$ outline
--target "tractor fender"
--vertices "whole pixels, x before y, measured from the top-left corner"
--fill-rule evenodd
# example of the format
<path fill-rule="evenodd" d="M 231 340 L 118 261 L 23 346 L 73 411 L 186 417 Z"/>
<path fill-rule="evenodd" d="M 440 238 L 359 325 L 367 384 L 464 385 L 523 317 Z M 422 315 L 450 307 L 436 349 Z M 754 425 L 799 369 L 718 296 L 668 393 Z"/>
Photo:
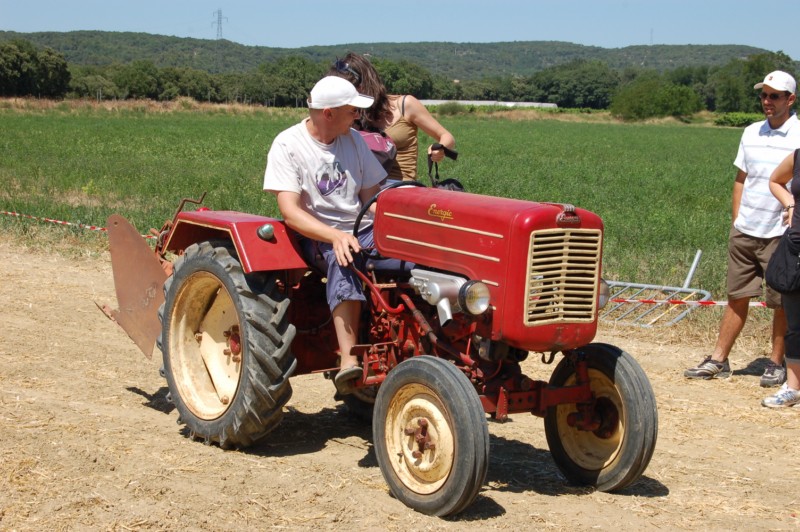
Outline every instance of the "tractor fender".
<path fill-rule="evenodd" d="M 231 211 L 218 211 L 203 209 L 195 211 L 185 211 L 178 214 L 165 243 L 164 250 L 178 254 L 192 244 L 203 241 L 224 239 L 232 242 L 245 273 L 293 269 L 305 269 L 309 267 L 301 254 L 296 235 L 282 220 L 263 216 Z M 263 227 L 260 235 L 258 230 Z"/>

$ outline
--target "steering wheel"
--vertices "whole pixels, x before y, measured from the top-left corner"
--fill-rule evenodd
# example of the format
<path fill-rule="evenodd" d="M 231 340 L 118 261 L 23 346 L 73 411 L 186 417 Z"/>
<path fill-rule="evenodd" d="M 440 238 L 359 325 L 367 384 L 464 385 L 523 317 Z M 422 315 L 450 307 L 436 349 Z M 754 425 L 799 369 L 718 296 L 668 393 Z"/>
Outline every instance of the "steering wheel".
<path fill-rule="evenodd" d="M 414 186 L 425 187 L 426 185 L 417 181 L 398 181 L 383 188 L 365 203 L 360 210 L 357 216 L 354 224 L 353 233 L 354 236 L 358 237 L 360 223 L 362 219 L 366 214 L 373 203 L 377 201 L 379 195 L 385 191 L 391 189 L 406 186 Z"/>
<path fill-rule="evenodd" d="M 416 186 L 425 187 L 425 184 L 415 181 L 398 181 L 400 182 L 393 183 L 381 189 L 363 205 L 358 214 L 354 223 L 353 234 L 357 239 L 362 218 L 365 216 L 372 204 L 376 202 L 380 194 L 389 189 L 402 187 L 405 186 Z M 384 259 L 375 248 L 368 250 L 362 249 L 362 252 L 365 259 L 376 261 Z"/>

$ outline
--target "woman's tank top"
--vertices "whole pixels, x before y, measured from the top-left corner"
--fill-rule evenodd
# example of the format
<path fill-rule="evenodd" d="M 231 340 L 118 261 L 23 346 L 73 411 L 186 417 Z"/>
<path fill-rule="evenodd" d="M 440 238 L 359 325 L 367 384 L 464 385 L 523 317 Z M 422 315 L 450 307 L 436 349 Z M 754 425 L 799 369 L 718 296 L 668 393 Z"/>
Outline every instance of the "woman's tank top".
<path fill-rule="evenodd" d="M 388 179 L 395 180 L 417 180 L 418 152 L 418 137 L 417 139 L 418 128 L 404 117 L 404 112 L 405 94 L 401 100 L 401 117 L 394 123 L 385 129 L 385 133 L 390 137 L 396 146 L 397 152 L 395 163 L 390 167 L 389 172 Z"/>

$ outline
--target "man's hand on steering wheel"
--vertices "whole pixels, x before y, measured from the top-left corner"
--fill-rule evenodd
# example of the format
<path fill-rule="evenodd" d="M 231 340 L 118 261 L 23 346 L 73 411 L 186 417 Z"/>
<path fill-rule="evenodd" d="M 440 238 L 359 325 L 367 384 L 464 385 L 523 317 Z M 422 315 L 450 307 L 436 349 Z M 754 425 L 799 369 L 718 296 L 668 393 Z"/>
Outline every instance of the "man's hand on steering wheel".
<path fill-rule="evenodd" d="M 337 261 L 338 265 L 345 267 L 354 262 L 354 256 L 361 251 L 361 247 L 357 238 L 352 234 L 338 230 L 331 242 Z"/>

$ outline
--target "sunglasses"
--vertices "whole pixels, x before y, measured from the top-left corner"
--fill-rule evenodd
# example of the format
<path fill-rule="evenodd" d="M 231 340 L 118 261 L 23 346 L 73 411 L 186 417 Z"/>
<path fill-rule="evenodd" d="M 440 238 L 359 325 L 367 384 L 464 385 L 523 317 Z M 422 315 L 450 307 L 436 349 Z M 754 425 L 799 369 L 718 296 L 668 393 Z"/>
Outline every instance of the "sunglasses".
<path fill-rule="evenodd" d="M 775 101 L 781 98 L 784 94 L 785 93 L 771 93 L 763 92 L 758 96 L 762 100 L 769 99 L 773 101 Z"/>
<path fill-rule="evenodd" d="M 336 71 L 342 74 L 348 74 L 352 75 L 355 79 L 354 85 L 359 85 L 361 81 L 361 77 L 359 73 L 351 67 L 348 63 L 341 59 L 337 58 L 334 64 Z"/>
<path fill-rule="evenodd" d="M 340 109 L 346 113 L 355 117 L 360 117 L 361 113 L 361 109 L 355 107 L 349 106 L 343 107 L 345 106 L 337 108 L 335 109 Z"/>

